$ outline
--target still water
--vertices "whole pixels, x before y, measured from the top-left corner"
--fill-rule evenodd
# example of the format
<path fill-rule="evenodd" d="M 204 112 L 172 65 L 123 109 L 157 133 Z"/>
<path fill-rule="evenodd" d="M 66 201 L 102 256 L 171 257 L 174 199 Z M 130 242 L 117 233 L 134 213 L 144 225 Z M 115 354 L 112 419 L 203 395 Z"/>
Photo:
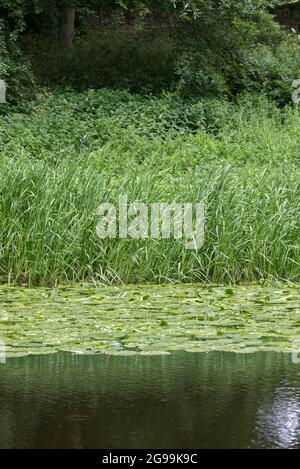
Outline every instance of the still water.
<path fill-rule="evenodd" d="M 300 448 L 300 365 L 293 364 L 290 354 L 266 352 L 247 354 L 238 354 L 222 352 L 198 353 L 177 352 L 167 356 L 118 356 L 90 355 L 78 356 L 65 353 L 8 359 L 7 364 L 0 364 L 0 448 L 173 448 Z"/>

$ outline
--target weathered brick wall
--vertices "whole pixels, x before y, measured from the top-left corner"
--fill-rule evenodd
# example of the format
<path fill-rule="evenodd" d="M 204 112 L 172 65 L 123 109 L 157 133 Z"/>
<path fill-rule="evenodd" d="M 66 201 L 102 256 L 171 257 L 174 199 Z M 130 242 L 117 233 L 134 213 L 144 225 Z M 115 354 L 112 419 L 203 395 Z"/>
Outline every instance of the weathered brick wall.
<path fill-rule="evenodd" d="M 140 19 L 129 14 L 125 14 L 119 17 L 117 17 L 110 13 L 99 11 L 98 14 L 91 17 L 89 21 L 92 27 L 96 28 L 100 28 L 104 30 L 109 30 L 114 29 L 121 32 L 140 33 L 145 34 L 155 32 L 154 34 L 165 35 L 170 33 L 171 25 L 170 19 L 164 15 L 147 16 L 146 18 Z"/>
<path fill-rule="evenodd" d="M 113 13 L 106 11 L 99 11 L 97 14 L 90 17 L 89 21 L 92 27 L 96 28 L 100 28 L 104 30 L 116 30 L 120 32 L 140 33 L 145 34 L 153 32 L 156 34 L 162 35 L 169 34 L 171 29 L 171 20 L 165 15 L 150 15 L 142 20 L 128 13 L 123 14 L 118 17 Z M 288 3 L 276 8 L 275 12 L 277 19 L 281 24 L 286 25 L 289 29 L 293 28 L 300 33 L 300 1 L 292 4 Z"/>

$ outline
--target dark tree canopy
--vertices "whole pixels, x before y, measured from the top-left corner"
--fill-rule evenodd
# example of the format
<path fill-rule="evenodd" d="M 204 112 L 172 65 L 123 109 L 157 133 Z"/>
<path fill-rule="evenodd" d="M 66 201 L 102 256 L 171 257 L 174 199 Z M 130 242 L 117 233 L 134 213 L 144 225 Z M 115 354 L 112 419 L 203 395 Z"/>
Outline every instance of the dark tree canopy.
<path fill-rule="evenodd" d="M 294 40 L 286 34 L 275 20 L 273 7 L 285 3 L 279 0 L 97 0 L 0 0 L 0 74 L 12 82 L 11 87 L 15 87 L 21 75 L 23 81 L 30 76 L 30 66 L 24 65 L 21 41 L 26 34 L 51 35 L 53 44 L 60 44 L 60 49 L 70 61 L 73 54 L 75 40 L 88 26 L 88 18 L 100 11 L 134 16 L 142 20 L 152 15 L 162 15 L 170 20 L 172 40 L 173 64 L 168 65 L 167 77 L 157 81 L 168 86 L 174 86 L 174 75 L 178 78 L 176 86 L 188 93 L 197 94 L 232 94 L 244 89 L 255 89 L 267 91 L 274 88 L 284 89 L 285 94 L 290 87 L 291 77 L 296 76 L 299 68 L 299 48 Z M 88 56 L 82 52 L 76 63 L 83 62 L 78 75 L 88 75 Z M 133 62 L 128 49 L 129 61 L 124 58 L 125 70 Z M 105 44 L 93 49 L 105 55 Z M 120 69 L 113 81 L 122 82 Z M 74 75 L 75 65 L 70 62 L 70 66 Z M 162 53 L 158 46 L 156 53 L 159 57 Z M 137 51 L 138 46 L 131 46 L 133 51 Z M 167 63 L 163 57 L 160 64 Z M 97 86 L 94 79 L 90 85 Z M 144 68 L 147 59 L 139 68 Z M 123 83 L 129 83 L 126 76 Z M 42 41 L 36 50 L 41 49 Z M 61 75 L 68 75 L 68 70 Z M 153 73 L 149 69 L 148 76 Z"/>

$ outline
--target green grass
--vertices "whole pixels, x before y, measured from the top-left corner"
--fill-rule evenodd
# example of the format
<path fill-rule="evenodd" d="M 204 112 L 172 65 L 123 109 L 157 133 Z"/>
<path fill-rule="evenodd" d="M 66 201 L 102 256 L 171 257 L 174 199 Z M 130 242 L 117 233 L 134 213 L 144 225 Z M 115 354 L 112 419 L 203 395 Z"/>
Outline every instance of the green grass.
<path fill-rule="evenodd" d="M 300 273 L 299 241 L 300 237 L 300 116 L 297 108 L 280 109 L 262 97 L 243 96 L 234 104 L 226 101 L 208 100 L 187 103 L 171 93 L 155 98 L 144 98 L 125 93 L 103 90 L 81 93 L 66 92 L 47 93 L 31 104 L 27 114 L 11 114 L 1 117 L 0 136 L 0 275 L 2 282 L 24 282 L 35 286 L 85 280 L 108 283 L 127 283 L 140 282 L 161 283 L 171 281 L 191 282 L 195 281 L 218 282 L 253 281 L 270 278 L 299 281 Z M 184 243 L 173 240 L 99 240 L 96 234 L 97 216 L 96 209 L 102 201 L 117 202 L 120 194 L 127 194 L 129 202 L 198 202 L 204 199 L 206 206 L 206 229 L 204 246 L 199 252 L 186 250 Z"/>

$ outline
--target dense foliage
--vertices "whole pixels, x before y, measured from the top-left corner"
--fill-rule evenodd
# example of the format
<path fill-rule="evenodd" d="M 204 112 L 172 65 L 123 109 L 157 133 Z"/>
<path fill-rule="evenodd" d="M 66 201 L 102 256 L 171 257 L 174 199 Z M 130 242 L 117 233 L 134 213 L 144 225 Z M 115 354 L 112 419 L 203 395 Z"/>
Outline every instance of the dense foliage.
<path fill-rule="evenodd" d="M 299 111 L 290 105 L 293 79 L 300 78 L 299 38 L 297 34 L 285 31 L 275 21 L 270 11 L 271 2 L 264 0 L 121 1 L 103 0 L 75 1 L 0 0 L 0 77 L 8 83 L 8 105 L 1 106 L 0 145 L 0 280 L 42 284 L 62 281 L 94 279 L 107 282 L 222 281 L 243 280 L 249 281 L 267 277 L 299 280 Z M 154 241 L 98 240 L 95 228 L 97 221 L 96 210 L 99 203 L 109 200 L 115 203 L 124 191 L 132 201 L 197 202 L 204 199 L 207 207 L 207 227 L 204 247 L 200 252 L 186 250 L 182 243 L 171 240 Z M 115 18 L 108 29 L 92 28 L 88 19 L 100 9 Z M 151 15 L 168 22 L 164 34 L 143 27 Z M 134 19 L 135 28 L 121 30 L 129 18 Z"/>
<path fill-rule="evenodd" d="M 27 114 L 15 113 L 2 118 L 0 164 L 0 238 L 1 242 L 0 273 L 2 280 L 40 284 L 93 279 L 108 282 L 155 282 L 200 280 L 218 282 L 272 278 L 299 280 L 299 194 L 299 133 L 300 117 L 297 108 L 279 109 L 264 97 L 244 95 L 235 104 L 227 100 L 207 99 L 186 103 L 178 95 L 166 94 L 152 99 L 134 96 L 126 92 L 102 90 L 77 94 L 73 92 L 51 93 L 31 103 Z M 119 194 L 127 194 L 130 202 L 196 202 L 206 200 L 206 223 L 205 244 L 199 252 L 186 250 L 184 243 L 173 240 L 99 240 L 96 233 L 98 218 L 96 210 L 102 201 L 111 201 L 117 205 Z"/>
<path fill-rule="evenodd" d="M 24 100 L 32 89 L 34 82 L 29 57 L 39 83 L 49 85 L 66 84 L 79 89 L 96 88 L 105 86 L 128 89 L 139 92 L 159 92 L 163 89 L 175 89 L 185 95 L 201 96 L 234 95 L 243 90 L 262 91 L 281 102 L 287 102 L 290 96 L 291 81 L 298 77 L 300 69 L 299 41 L 297 36 L 283 31 L 275 21 L 270 8 L 275 2 L 264 0 L 189 0 L 140 1 L 136 0 L 91 0 L 84 2 L 77 0 L 17 0 L 0 0 L 0 34 L 1 76 L 7 80 L 10 90 L 8 97 L 13 104 Z M 60 50 L 58 38 L 63 8 L 67 5 L 74 6 L 76 14 L 74 46 L 71 53 L 66 54 L 64 49 Z M 168 36 L 143 34 L 143 24 L 150 15 L 156 15 L 164 21 L 168 19 Z M 116 29 L 90 31 L 88 19 L 100 10 L 114 17 Z M 120 33 L 119 27 L 128 17 L 135 18 L 137 30 L 130 34 Z"/>

